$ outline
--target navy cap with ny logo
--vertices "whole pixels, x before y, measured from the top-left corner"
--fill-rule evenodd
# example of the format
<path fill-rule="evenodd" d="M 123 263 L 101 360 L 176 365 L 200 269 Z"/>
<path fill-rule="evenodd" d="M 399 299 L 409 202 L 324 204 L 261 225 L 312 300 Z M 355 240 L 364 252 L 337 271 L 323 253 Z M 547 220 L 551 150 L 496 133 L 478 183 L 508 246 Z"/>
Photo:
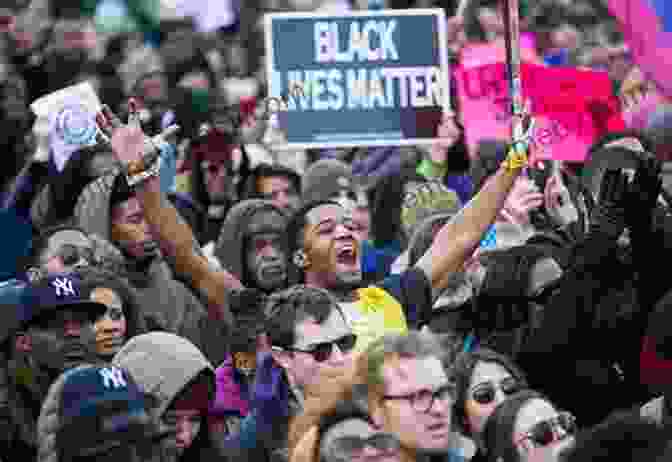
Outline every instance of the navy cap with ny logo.
<path fill-rule="evenodd" d="M 27 287 L 22 297 L 21 304 L 21 323 L 28 324 L 52 312 L 67 309 L 89 312 L 93 320 L 107 312 L 106 305 L 93 301 L 82 293 L 81 286 L 81 280 L 76 274 L 58 274 L 49 276 Z"/>

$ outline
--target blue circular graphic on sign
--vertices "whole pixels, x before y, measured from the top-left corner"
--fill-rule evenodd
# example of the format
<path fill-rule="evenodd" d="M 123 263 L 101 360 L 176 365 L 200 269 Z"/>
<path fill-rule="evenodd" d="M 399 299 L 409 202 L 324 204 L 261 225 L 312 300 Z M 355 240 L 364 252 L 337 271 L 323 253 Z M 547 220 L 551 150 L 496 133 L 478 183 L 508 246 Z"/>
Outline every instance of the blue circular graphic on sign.
<path fill-rule="evenodd" d="M 95 120 L 95 116 L 88 111 L 83 105 L 68 105 L 61 109 L 56 116 L 54 131 L 56 135 L 62 139 L 65 143 L 73 145 L 85 145 L 94 144 L 97 132 L 97 126 Z"/>

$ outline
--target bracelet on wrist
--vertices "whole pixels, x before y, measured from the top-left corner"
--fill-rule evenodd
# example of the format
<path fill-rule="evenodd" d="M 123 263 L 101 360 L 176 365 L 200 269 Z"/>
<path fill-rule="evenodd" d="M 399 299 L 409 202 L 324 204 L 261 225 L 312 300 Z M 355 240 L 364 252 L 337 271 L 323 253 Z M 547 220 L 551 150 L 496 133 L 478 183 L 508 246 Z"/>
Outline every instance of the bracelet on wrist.
<path fill-rule="evenodd" d="M 151 178 L 160 176 L 161 161 L 163 161 L 159 155 L 150 167 L 137 173 L 133 174 L 126 174 L 126 180 L 129 187 L 135 187 L 140 184 Z"/>
<path fill-rule="evenodd" d="M 127 177 L 131 177 L 141 173 L 152 167 L 158 158 L 160 158 L 160 151 L 150 138 L 149 142 L 146 142 L 144 152 L 140 155 L 138 159 L 133 160 L 126 164 L 125 169 L 125 173 Z"/>
<path fill-rule="evenodd" d="M 528 165 L 527 144 L 523 142 L 515 142 L 510 145 L 506 159 L 502 162 L 501 166 L 509 172 L 514 172 L 520 170 Z"/>

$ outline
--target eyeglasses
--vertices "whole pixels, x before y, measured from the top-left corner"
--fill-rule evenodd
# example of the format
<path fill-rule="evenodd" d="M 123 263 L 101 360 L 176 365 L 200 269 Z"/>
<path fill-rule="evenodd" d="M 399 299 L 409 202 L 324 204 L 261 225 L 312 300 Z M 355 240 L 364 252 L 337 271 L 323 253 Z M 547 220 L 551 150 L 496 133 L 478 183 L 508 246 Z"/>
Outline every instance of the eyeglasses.
<path fill-rule="evenodd" d="M 517 379 L 509 378 L 504 380 L 497 386 L 490 382 L 479 387 L 472 392 L 471 399 L 480 404 L 485 405 L 490 404 L 495 400 L 497 389 L 501 390 L 503 394 L 508 396 L 517 392 L 524 388 L 522 384 Z"/>
<path fill-rule="evenodd" d="M 286 350 L 309 354 L 318 362 L 323 362 L 328 360 L 334 352 L 334 346 L 338 346 L 338 349 L 343 353 L 347 353 L 353 349 L 357 340 L 357 336 L 353 334 L 349 334 L 331 342 L 320 343 L 308 350 L 295 348 L 286 348 Z"/>
<path fill-rule="evenodd" d="M 380 433 L 367 438 L 362 438 L 354 436 L 342 437 L 335 440 L 331 446 L 329 452 L 331 456 L 329 460 L 348 461 L 353 460 L 357 455 L 363 451 L 365 447 L 371 447 L 387 455 L 397 454 L 401 447 L 399 439 L 394 435 L 387 433 Z"/>
<path fill-rule="evenodd" d="M 575 418 L 571 413 L 565 412 L 561 412 L 556 417 L 542 421 L 536 424 L 527 432 L 520 437 L 516 443 L 518 445 L 525 441 L 530 441 L 534 447 L 542 447 L 563 439 L 570 435 L 576 433 L 577 427 Z M 560 428 L 565 433 L 561 436 L 557 435 Z"/>
<path fill-rule="evenodd" d="M 431 408 L 433 407 L 435 400 L 446 401 L 455 399 L 455 384 L 447 384 L 434 391 L 428 390 L 420 390 L 413 393 L 402 395 L 384 395 L 383 400 L 404 400 L 409 401 L 414 410 L 420 413 L 428 413 Z"/>

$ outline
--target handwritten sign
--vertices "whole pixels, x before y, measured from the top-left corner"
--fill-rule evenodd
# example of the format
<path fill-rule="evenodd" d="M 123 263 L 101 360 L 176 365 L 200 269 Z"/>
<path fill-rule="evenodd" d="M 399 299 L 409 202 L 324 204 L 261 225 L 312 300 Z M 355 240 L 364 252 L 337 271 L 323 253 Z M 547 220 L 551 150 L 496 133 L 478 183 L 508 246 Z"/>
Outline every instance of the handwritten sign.
<path fill-rule="evenodd" d="M 533 136 L 533 151 L 536 158 L 579 162 L 584 160 L 589 146 L 608 131 L 624 129 L 619 103 L 612 93 L 612 85 L 606 73 L 565 68 L 548 68 L 531 64 L 522 64 L 523 96 L 531 101 L 531 111 L 537 121 Z M 510 140 L 510 104 L 505 64 L 492 64 L 458 71 L 458 92 L 464 119 L 469 122 L 465 124 L 465 136 L 472 156 L 476 155 L 477 143 L 484 139 Z"/>
<path fill-rule="evenodd" d="M 284 132 L 287 142 L 273 147 L 291 149 L 427 144 L 436 142 L 435 131 L 442 112 L 449 109 L 448 70 L 445 16 L 442 9 L 414 9 L 355 12 L 337 15 L 320 13 L 286 13 L 270 14 L 265 17 L 269 99 L 277 113 L 278 128 Z"/>

